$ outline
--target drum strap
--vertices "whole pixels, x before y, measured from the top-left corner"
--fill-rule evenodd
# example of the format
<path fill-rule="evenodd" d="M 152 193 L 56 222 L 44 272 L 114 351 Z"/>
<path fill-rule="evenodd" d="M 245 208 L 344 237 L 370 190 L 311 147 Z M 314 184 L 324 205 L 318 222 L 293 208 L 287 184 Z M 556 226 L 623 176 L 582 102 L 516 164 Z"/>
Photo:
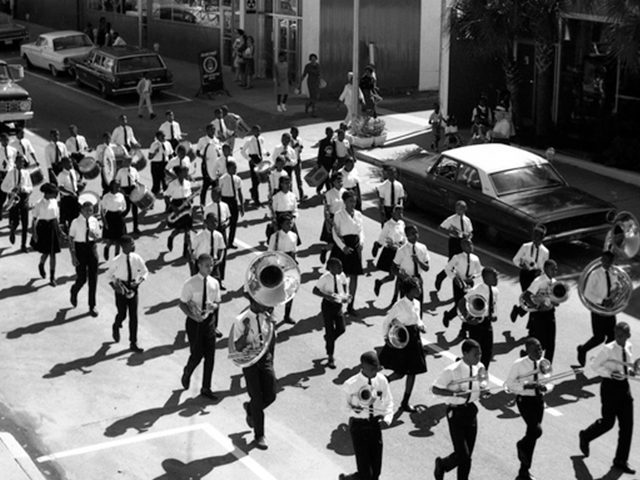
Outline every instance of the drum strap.
<path fill-rule="evenodd" d="M 262 155 L 262 151 L 260 141 L 260 137 L 254 137 L 256 142 L 258 154 L 260 158 L 261 161 L 263 157 Z"/>

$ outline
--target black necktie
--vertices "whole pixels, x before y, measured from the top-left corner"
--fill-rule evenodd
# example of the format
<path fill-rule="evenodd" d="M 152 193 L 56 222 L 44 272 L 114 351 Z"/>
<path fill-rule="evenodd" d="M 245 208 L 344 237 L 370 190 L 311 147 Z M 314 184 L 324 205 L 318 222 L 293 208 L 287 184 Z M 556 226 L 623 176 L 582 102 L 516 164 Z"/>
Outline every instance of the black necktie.
<path fill-rule="evenodd" d="M 605 274 L 607 287 L 607 298 L 609 298 L 611 294 L 611 279 L 607 270 L 605 270 Z"/>
<path fill-rule="evenodd" d="M 210 232 L 210 254 L 213 259 L 214 253 L 214 233 L 212 229 Z"/>
<path fill-rule="evenodd" d="M 5 156 L 3 163 L 3 170 L 7 170 L 8 162 L 8 155 L 7 146 L 4 146 L 4 158 Z"/>
<path fill-rule="evenodd" d="M 162 143 L 161 142 L 160 147 L 162 154 L 161 161 L 164 162 L 165 160 L 165 150 L 164 143 Z"/>
<path fill-rule="evenodd" d="M 19 143 L 21 147 L 22 152 L 26 157 L 26 149 L 23 143 L 23 140 L 20 140 Z"/>
<path fill-rule="evenodd" d="M 471 392 L 473 387 L 473 368 L 471 364 L 469 367 L 470 370 L 469 375 L 469 377 L 470 379 L 468 387 L 469 392 Z M 466 401 L 467 403 L 470 402 L 471 396 L 471 394 L 469 394 Z"/>
<path fill-rule="evenodd" d="M 204 312 L 206 308 L 207 300 L 207 276 L 204 277 L 203 285 L 203 289 L 202 306 L 202 312 Z"/>
<path fill-rule="evenodd" d="M 124 136 L 124 144 L 127 148 L 129 145 L 128 138 L 128 134 L 126 126 L 123 126 Z"/>
<path fill-rule="evenodd" d="M 535 360 L 533 360 L 533 368 L 536 373 L 534 373 L 533 377 L 533 381 L 536 382 L 538 381 L 537 365 L 537 361 Z"/>
<path fill-rule="evenodd" d="M 463 215 L 460 215 L 460 229 L 462 234 L 464 234 L 465 231 L 464 226 Z"/>
<path fill-rule="evenodd" d="M 222 224 L 221 213 L 221 204 L 219 201 L 217 204 L 217 210 L 218 216 L 217 221 L 218 219 L 218 225 L 220 225 Z"/>
<path fill-rule="evenodd" d="M 57 142 L 54 142 L 55 154 L 55 163 L 58 164 L 60 160 L 60 152 L 58 147 Z M 5 148 L 5 156 L 6 154 L 6 146 Z"/>
<path fill-rule="evenodd" d="M 210 146 L 211 146 L 211 142 L 209 142 L 205 147 L 203 154 L 203 158 L 202 169 L 203 176 L 209 177 L 208 171 L 207 160 L 207 151 Z"/>
<path fill-rule="evenodd" d="M 624 374 L 625 376 L 628 375 L 627 356 L 626 352 L 625 347 L 622 347 L 622 360 L 624 364 Z"/>
<path fill-rule="evenodd" d="M 368 383 L 371 388 L 371 395 L 372 397 L 371 402 L 369 406 L 369 418 L 371 421 L 374 417 L 374 404 L 375 400 L 374 395 L 375 395 L 373 390 L 372 381 L 369 377 L 368 382 Z"/>
<path fill-rule="evenodd" d="M 493 315 L 493 290 L 491 286 L 489 286 L 488 314 L 489 317 L 491 318 Z"/>
<path fill-rule="evenodd" d="M 79 142 L 77 137 L 73 137 L 75 138 L 76 151 L 79 152 L 80 152 L 80 147 Z"/>
<path fill-rule="evenodd" d="M 258 157 L 259 155 L 260 160 L 262 160 L 262 152 L 260 142 L 260 138 L 258 137 L 254 137 L 256 140 L 257 147 L 258 153 Z"/>
<path fill-rule="evenodd" d="M 133 278 L 132 273 L 132 269 L 130 256 L 128 253 L 126 257 L 127 261 L 127 283 L 131 283 Z"/>
<path fill-rule="evenodd" d="M 470 265 L 471 267 L 470 253 L 467 253 L 467 262 L 466 277 L 464 278 L 468 279 L 470 275 Z"/>
<path fill-rule="evenodd" d="M 334 293 L 339 293 L 338 290 L 338 286 L 337 275 L 333 275 L 334 279 Z"/>
<path fill-rule="evenodd" d="M 412 249 L 413 253 L 414 272 L 414 276 L 417 277 L 419 276 L 419 267 L 418 262 L 416 256 L 416 245 L 414 244 Z"/>
<path fill-rule="evenodd" d="M 170 129 L 171 139 L 174 140 L 175 140 L 175 135 L 173 123 L 172 121 L 170 124 Z"/>
<path fill-rule="evenodd" d="M 89 217 L 87 217 L 86 220 L 86 225 L 85 242 L 88 243 L 89 243 L 89 234 L 90 230 Z"/>
<path fill-rule="evenodd" d="M 232 190 L 233 192 L 234 202 L 237 198 L 237 195 L 235 183 L 233 175 L 229 174 L 229 178 L 231 179 Z"/>
<path fill-rule="evenodd" d="M 390 184 L 391 194 L 391 205 L 389 205 L 393 208 L 395 205 L 395 194 L 394 183 L 392 180 Z"/>

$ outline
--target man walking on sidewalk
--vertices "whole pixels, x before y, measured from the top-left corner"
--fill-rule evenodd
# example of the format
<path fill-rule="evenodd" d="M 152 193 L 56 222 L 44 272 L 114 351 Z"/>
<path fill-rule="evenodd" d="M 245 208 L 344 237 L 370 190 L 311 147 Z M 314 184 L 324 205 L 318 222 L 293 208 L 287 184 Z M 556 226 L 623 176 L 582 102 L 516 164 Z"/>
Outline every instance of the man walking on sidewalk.
<path fill-rule="evenodd" d="M 138 112 L 138 116 L 142 118 L 143 116 L 143 107 L 147 107 L 146 108 L 149 114 L 150 120 L 156 117 L 155 112 L 154 114 L 153 109 L 151 102 L 152 82 L 148 77 L 148 73 L 144 72 L 142 77 L 137 85 L 136 89 L 139 96 Z"/>

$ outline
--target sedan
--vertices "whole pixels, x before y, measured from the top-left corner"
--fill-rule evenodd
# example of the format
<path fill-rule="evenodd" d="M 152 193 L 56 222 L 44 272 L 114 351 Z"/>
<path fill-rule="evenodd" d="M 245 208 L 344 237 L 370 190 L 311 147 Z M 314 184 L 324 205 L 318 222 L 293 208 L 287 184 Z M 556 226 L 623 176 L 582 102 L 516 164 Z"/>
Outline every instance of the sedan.
<path fill-rule="evenodd" d="M 60 72 L 68 72 L 71 61 L 84 58 L 94 47 L 93 43 L 87 35 L 81 32 L 75 31 L 55 31 L 40 35 L 35 42 L 22 45 L 20 49 L 21 56 L 24 58 L 28 68 L 36 67 L 50 70 L 53 76 L 58 76 Z"/>
<path fill-rule="evenodd" d="M 17 47 L 22 41 L 29 39 L 29 33 L 26 27 L 18 24 L 14 23 L 12 18 L 8 15 L 4 13 L 0 13 L 0 42 L 7 44 L 11 43 Z"/>
<path fill-rule="evenodd" d="M 467 213 L 474 223 L 480 225 L 490 240 L 530 241 L 532 229 L 537 225 L 545 225 L 546 231 L 545 242 L 549 243 L 579 239 L 608 231 L 616 213 L 615 206 L 569 185 L 548 161 L 528 151 L 501 144 L 482 144 L 448 150 L 438 154 L 432 154 L 420 149 L 412 151 L 388 164 L 397 168 L 400 180 L 407 191 L 410 203 L 424 209 L 443 214 L 454 213 L 456 200 L 464 200 L 468 207 Z"/>

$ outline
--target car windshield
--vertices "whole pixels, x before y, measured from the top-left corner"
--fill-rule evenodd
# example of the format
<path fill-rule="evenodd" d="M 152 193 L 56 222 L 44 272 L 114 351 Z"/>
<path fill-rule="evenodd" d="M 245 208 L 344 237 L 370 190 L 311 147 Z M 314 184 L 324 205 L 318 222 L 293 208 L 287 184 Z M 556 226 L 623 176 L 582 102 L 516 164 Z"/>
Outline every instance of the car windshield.
<path fill-rule="evenodd" d="M 4 14 L 0 14 L 0 25 L 10 25 L 12 24 L 12 20 L 9 16 Z"/>
<path fill-rule="evenodd" d="M 564 181 L 550 164 L 541 164 L 539 165 L 532 165 L 520 168 L 495 173 L 490 176 L 495 188 L 497 195 L 501 196 L 529 190 L 536 190 L 548 188 L 552 188 L 564 185 Z"/>
<path fill-rule="evenodd" d="M 7 65 L 0 65 L 0 82 L 5 82 L 11 79 L 11 75 L 9 69 Z"/>
<path fill-rule="evenodd" d="M 91 41 L 87 35 L 81 34 L 58 38 L 53 40 L 54 51 L 59 51 L 68 49 L 72 49 L 84 47 L 88 47 L 93 45 Z"/>
<path fill-rule="evenodd" d="M 165 68 L 158 55 L 145 55 L 136 57 L 122 58 L 118 63 L 118 73 L 124 73 L 135 72 L 160 69 Z"/>

